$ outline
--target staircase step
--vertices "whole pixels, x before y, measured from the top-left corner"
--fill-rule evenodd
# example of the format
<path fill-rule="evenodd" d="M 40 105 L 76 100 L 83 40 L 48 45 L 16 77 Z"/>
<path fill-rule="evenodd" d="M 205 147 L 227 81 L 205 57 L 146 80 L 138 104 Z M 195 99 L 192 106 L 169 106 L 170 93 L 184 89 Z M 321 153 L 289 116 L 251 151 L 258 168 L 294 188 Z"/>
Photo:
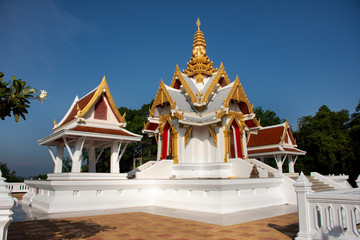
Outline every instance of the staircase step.
<path fill-rule="evenodd" d="M 326 184 L 311 176 L 307 176 L 307 177 L 312 184 L 312 185 L 311 189 L 316 192 L 329 191 L 334 190 L 334 187 L 332 187 L 327 184 Z"/>

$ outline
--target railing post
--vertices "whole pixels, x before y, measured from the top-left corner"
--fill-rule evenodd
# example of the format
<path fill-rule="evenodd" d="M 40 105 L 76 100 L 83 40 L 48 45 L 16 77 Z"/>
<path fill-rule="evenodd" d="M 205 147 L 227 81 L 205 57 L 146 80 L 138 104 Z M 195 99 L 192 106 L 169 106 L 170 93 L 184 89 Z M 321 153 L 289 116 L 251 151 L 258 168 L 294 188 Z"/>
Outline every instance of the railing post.
<path fill-rule="evenodd" d="M 297 194 L 298 215 L 299 227 L 299 231 L 297 235 L 296 240 L 311 240 L 310 233 L 310 226 L 309 205 L 306 195 L 311 192 L 311 189 L 312 183 L 310 183 L 306 176 L 305 176 L 302 171 L 301 173 L 297 180 L 294 184 L 295 190 Z"/>
<path fill-rule="evenodd" d="M 359 189 L 360 187 L 360 174 L 356 180 L 357 186 Z"/>
<path fill-rule="evenodd" d="M 0 172 L 0 239 L 2 240 L 6 240 L 7 238 L 7 233 L 8 227 L 12 220 L 11 216 L 13 213 L 10 209 L 15 205 L 15 201 L 10 195 L 10 191 L 7 187 L 5 180 L 6 179 L 2 177 L 1 169 Z"/>

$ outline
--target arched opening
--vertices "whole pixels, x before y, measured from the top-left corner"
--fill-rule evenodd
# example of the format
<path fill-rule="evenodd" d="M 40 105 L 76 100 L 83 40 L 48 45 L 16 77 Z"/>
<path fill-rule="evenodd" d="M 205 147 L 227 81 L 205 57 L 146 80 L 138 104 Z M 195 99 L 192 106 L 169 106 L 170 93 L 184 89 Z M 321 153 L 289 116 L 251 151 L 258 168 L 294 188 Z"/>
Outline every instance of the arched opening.
<path fill-rule="evenodd" d="M 230 136 L 229 134 L 230 142 L 230 158 L 242 158 L 243 156 L 242 152 L 241 137 L 241 132 L 239 126 L 235 120 L 234 120 L 231 125 L 230 130 Z"/>
<path fill-rule="evenodd" d="M 168 122 L 166 122 L 166 124 L 163 130 L 162 137 L 162 150 L 161 159 L 165 159 L 170 158 L 171 160 L 172 152 L 172 137 L 171 128 Z"/>

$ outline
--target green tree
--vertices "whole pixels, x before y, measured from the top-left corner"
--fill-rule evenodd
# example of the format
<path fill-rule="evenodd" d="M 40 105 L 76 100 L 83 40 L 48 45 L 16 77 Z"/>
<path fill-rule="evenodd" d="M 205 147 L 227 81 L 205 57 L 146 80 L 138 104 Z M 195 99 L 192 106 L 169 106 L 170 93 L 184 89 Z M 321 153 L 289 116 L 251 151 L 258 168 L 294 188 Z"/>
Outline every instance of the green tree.
<path fill-rule="evenodd" d="M 0 161 L 0 169 L 2 173 L 2 177 L 6 179 L 6 182 L 23 182 L 24 179 L 16 176 L 16 172 L 14 170 L 12 171 L 9 169 L 6 163 L 1 163 Z"/>
<path fill-rule="evenodd" d="M 265 127 L 268 126 L 279 124 L 285 121 L 286 120 L 280 119 L 280 118 L 274 111 L 268 110 L 263 110 L 261 106 L 254 108 L 254 113 L 256 114 L 256 118 L 261 120 L 260 121 L 261 126 Z"/>
<path fill-rule="evenodd" d="M 350 120 L 347 126 L 348 126 L 350 138 L 350 146 L 353 154 L 352 161 L 349 162 L 349 176 L 351 183 L 354 183 L 356 178 L 357 178 L 360 173 L 360 99 L 359 101 L 355 113 L 351 114 Z"/>
<path fill-rule="evenodd" d="M 322 174 L 340 174 L 349 172 L 349 164 L 352 160 L 353 156 L 349 146 L 350 138 L 347 128 L 347 123 L 349 120 L 349 112 L 346 110 L 342 110 L 335 112 L 330 110 L 327 106 L 323 105 L 319 109 L 315 116 L 306 116 L 299 119 L 299 130 L 294 134 L 297 140 L 298 147 L 307 152 L 306 156 L 300 157 L 295 167 L 300 171 L 304 171 L 307 175 L 312 171 L 316 171 Z"/>
<path fill-rule="evenodd" d="M 11 80 L 13 81 L 3 82 L 4 73 L 0 72 L 0 119 L 4 121 L 6 117 L 11 117 L 12 113 L 13 114 L 16 122 L 19 122 L 20 116 L 25 120 L 25 116 L 28 112 L 27 110 L 30 106 L 30 102 L 29 100 L 33 99 L 37 99 L 41 100 L 47 96 L 46 92 L 44 90 L 42 95 L 34 96 L 38 89 L 31 88 L 30 86 L 26 86 L 26 82 L 20 79 L 16 79 L 14 75 Z"/>
<path fill-rule="evenodd" d="M 140 142 L 129 144 L 121 160 L 120 168 L 121 172 L 125 172 L 130 171 L 133 167 L 133 159 L 136 158 L 142 157 L 144 162 L 150 159 L 156 159 L 157 150 L 157 146 L 156 141 L 154 137 L 150 138 L 145 134 Z M 126 112 L 125 118 L 127 123 L 126 129 L 132 132 L 137 134 L 142 135 L 142 131 L 145 123 L 149 114 L 149 110 L 152 106 L 153 100 L 149 104 L 145 104 L 139 109 L 129 109 L 125 107 L 120 107 L 118 111 L 122 114 Z"/>

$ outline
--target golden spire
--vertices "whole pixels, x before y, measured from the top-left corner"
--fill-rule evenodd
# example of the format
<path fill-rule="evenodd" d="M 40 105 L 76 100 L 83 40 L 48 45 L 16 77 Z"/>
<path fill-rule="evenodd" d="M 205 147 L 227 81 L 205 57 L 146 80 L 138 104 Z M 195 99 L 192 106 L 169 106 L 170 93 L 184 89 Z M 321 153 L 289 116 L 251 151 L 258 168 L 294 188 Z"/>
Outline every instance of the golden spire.
<path fill-rule="evenodd" d="M 197 27 L 198 27 L 198 31 L 200 31 L 201 22 L 200 21 L 199 16 L 198 19 L 196 23 Z"/>
<path fill-rule="evenodd" d="M 195 75 L 200 75 L 200 74 L 209 76 L 216 72 L 217 70 L 213 68 L 213 64 L 208 57 L 206 53 L 206 45 L 204 35 L 202 31 L 200 29 L 201 23 L 199 17 L 196 23 L 196 24 L 198 28 L 194 36 L 193 47 L 192 52 L 192 56 L 188 64 L 187 65 L 187 69 L 182 72 L 190 77 L 194 76 Z"/>

